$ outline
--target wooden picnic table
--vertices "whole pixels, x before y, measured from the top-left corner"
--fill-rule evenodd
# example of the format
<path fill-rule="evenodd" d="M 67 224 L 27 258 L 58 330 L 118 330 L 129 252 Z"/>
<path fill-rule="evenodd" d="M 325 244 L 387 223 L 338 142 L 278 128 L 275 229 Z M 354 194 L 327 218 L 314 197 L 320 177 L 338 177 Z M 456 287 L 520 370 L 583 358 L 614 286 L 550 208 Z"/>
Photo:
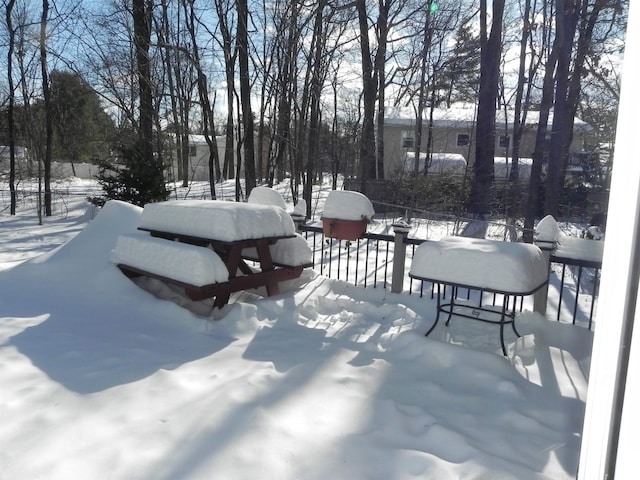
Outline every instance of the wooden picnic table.
<path fill-rule="evenodd" d="M 186 294 L 195 301 L 215 297 L 214 306 L 221 307 L 228 303 L 231 293 L 265 286 L 268 296 L 280 294 L 280 282 L 300 277 L 304 268 L 311 266 L 310 251 L 303 238 L 296 234 L 295 227 L 290 215 L 280 207 L 233 202 L 204 200 L 187 200 L 154 203 L 145 206 L 138 229 L 147 232 L 154 238 L 175 241 L 212 250 L 219 256 L 228 271 L 228 281 L 215 282 L 204 285 L 192 285 L 185 281 L 175 282 L 185 287 Z M 151 274 L 131 265 L 118 266 L 133 273 Z M 290 251 L 302 251 L 303 255 L 286 255 Z M 164 274 L 161 279 L 171 281 L 171 277 Z"/>

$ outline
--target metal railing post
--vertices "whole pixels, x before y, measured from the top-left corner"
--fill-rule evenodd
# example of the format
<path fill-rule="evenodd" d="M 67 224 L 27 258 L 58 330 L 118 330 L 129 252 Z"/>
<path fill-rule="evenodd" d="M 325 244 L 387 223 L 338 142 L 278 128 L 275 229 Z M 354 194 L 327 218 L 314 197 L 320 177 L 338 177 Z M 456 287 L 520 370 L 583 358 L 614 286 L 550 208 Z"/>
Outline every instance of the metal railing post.
<path fill-rule="evenodd" d="M 301 231 L 300 227 L 305 224 L 306 220 L 306 217 L 301 215 L 293 214 L 294 213 L 290 214 L 290 215 L 294 223 L 296 231 L 297 234 L 301 233 Z"/>
<path fill-rule="evenodd" d="M 399 222 L 392 225 L 394 230 L 395 237 L 394 242 L 394 251 L 391 292 L 396 293 L 401 293 L 403 290 L 405 271 L 405 265 L 406 247 L 405 240 L 410 230 L 409 225 L 405 222 Z"/>

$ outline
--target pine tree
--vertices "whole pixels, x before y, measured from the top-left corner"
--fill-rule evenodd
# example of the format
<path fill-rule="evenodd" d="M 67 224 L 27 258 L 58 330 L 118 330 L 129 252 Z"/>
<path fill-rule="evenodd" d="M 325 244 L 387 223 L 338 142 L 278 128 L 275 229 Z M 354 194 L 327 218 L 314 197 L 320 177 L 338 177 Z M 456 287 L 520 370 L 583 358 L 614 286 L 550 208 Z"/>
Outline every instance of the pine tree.
<path fill-rule="evenodd" d="M 139 206 L 143 206 L 148 203 L 167 200 L 170 193 L 164 182 L 163 172 L 155 160 L 150 164 L 146 161 L 142 149 L 138 144 L 132 147 L 123 149 L 123 156 L 124 164 L 120 165 L 105 162 L 101 164 L 98 180 L 104 192 L 104 196 L 90 199 L 95 204 L 102 205 L 108 200 L 119 200 Z"/>

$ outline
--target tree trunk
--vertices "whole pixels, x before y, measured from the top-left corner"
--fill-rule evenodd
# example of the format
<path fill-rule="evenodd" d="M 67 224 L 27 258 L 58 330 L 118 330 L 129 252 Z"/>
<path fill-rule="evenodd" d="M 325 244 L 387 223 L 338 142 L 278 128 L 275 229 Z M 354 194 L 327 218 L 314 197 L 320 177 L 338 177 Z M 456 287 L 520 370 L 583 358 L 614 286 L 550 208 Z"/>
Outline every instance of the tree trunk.
<path fill-rule="evenodd" d="M 375 63 L 374 65 L 378 84 L 377 87 L 378 98 L 377 119 L 377 132 L 376 173 L 376 179 L 385 179 L 384 162 L 384 141 L 385 107 L 385 87 L 386 77 L 385 73 L 389 23 L 389 13 L 392 2 L 388 0 L 379 0 L 379 14 L 377 22 L 377 26 L 378 48 L 375 57 Z"/>
<path fill-rule="evenodd" d="M 545 214 L 549 214 L 557 217 L 564 178 L 563 173 L 564 165 L 569 148 L 570 134 L 564 130 L 567 123 L 567 117 L 571 115 L 567 102 L 573 45 L 579 12 L 575 4 L 575 0 L 558 0 L 556 11 L 556 36 L 558 47 L 558 58 L 556 68 L 556 80 L 552 131 L 549 148 L 549 160 L 547 168 L 547 182 L 545 194 Z"/>
<path fill-rule="evenodd" d="M 151 34 L 150 28 L 152 15 L 153 0 L 133 0 L 132 9 L 134 32 L 134 43 L 136 56 L 139 97 L 139 110 L 138 149 L 141 157 L 138 161 L 142 161 L 152 180 L 152 188 L 164 189 L 164 181 L 162 167 L 154 158 L 153 149 L 153 96 L 149 53 Z"/>
<path fill-rule="evenodd" d="M 15 90 L 13 78 L 13 71 L 12 67 L 15 44 L 15 32 L 13 26 L 12 19 L 13 9 L 15 5 L 15 0 L 9 0 L 6 5 L 6 23 L 9 36 L 9 42 L 7 56 L 7 76 L 9 88 L 8 111 L 8 124 L 9 144 L 10 166 L 9 178 L 10 198 L 10 215 L 16 215 L 17 199 L 15 181 L 16 168 L 15 155 L 15 115 L 14 111 L 15 99 Z"/>
<path fill-rule="evenodd" d="M 178 94 L 174 81 L 174 70 L 171 66 L 171 56 L 173 53 L 173 49 L 165 48 L 163 56 L 167 79 L 171 106 L 171 112 L 174 128 L 176 149 L 172 154 L 172 160 L 175 154 L 178 171 L 178 179 L 182 180 L 184 186 L 188 186 L 188 172 L 184 172 L 184 166 L 181 160 L 183 147 L 181 129 L 181 123 L 178 114 L 178 104 L 177 100 Z M 164 42 L 168 45 L 171 44 L 168 37 L 169 27 L 168 8 L 166 0 L 162 0 L 161 4 L 162 10 L 162 28 L 159 35 L 163 35 Z"/>
<path fill-rule="evenodd" d="M 360 189 L 362 193 L 366 194 L 367 186 L 367 180 L 376 179 L 375 136 L 375 126 L 374 122 L 377 82 L 371 58 L 371 52 L 368 35 L 369 27 L 365 0 L 356 0 L 355 4 L 358 15 L 360 35 L 361 58 L 363 91 L 363 102 L 362 109 L 363 113 L 360 146 Z"/>
<path fill-rule="evenodd" d="M 232 32 L 230 31 L 228 23 L 226 19 L 225 10 L 221 0 L 215 0 L 215 6 L 222 38 L 222 46 L 225 65 L 226 94 L 227 112 L 225 132 L 225 153 L 223 161 L 222 172 L 218 164 L 216 175 L 217 174 L 218 179 L 221 175 L 225 178 L 235 178 L 234 163 L 234 108 L 235 86 L 235 78 L 234 74 L 236 57 L 233 46 Z"/>
<path fill-rule="evenodd" d="M 528 109 L 528 94 L 526 101 L 524 98 L 524 87 L 527 80 L 525 74 L 527 54 L 527 43 L 530 36 L 530 30 L 531 26 L 529 17 L 531 8 L 531 0 L 525 0 L 523 19 L 523 26 L 520 41 L 520 50 L 518 76 L 518 82 L 516 88 L 513 125 L 512 128 L 512 139 L 511 143 L 512 147 L 511 168 L 509 179 L 510 201 L 507 206 L 507 217 L 512 219 L 517 215 L 520 210 L 520 205 L 521 195 L 519 187 L 519 165 L 520 143 Z M 523 99 L 525 104 L 523 109 Z"/>
<path fill-rule="evenodd" d="M 556 36 L 545 66 L 545 74 L 543 78 L 542 93 L 539 110 L 538 124 L 536 134 L 535 147 L 532 156 L 533 163 L 530 176 L 528 196 L 524 227 L 524 240 L 528 242 L 533 241 L 533 230 L 540 203 L 540 197 L 542 182 L 542 168 L 545 162 L 548 152 L 547 138 L 548 136 L 548 121 L 551 108 L 553 105 L 554 77 L 559 51 L 559 38 Z"/>
<path fill-rule="evenodd" d="M 254 124 L 253 113 L 251 107 L 251 91 L 249 73 L 248 27 L 248 9 L 247 0 L 237 0 L 237 6 L 238 18 L 237 39 L 240 81 L 240 92 L 242 108 L 242 115 L 244 154 L 245 188 L 247 197 L 256 184 L 254 142 Z"/>
<path fill-rule="evenodd" d="M 504 4 L 504 0 L 493 0 L 492 21 L 491 30 L 487 38 L 486 23 L 487 9 L 486 0 L 481 0 L 481 65 L 480 86 L 478 100 L 478 111 L 476 127 L 476 140 L 474 178 L 471 191 L 471 212 L 481 215 L 490 213 L 490 193 L 493 182 L 493 173 L 495 149 L 495 122 L 499 67 L 502 45 L 501 39 Z"/>
<path fill-rule="evenodd" d="M 312 68 L 310 86 L 310 102 L 308 154 L 305 179 L 305 184 L 303 190 L 303 197 L 308 205 L 311 205 L 314 170 L 318 162 L 318 155 L 317 155 L 320 131 L 320 98 L 322 90 L 322 80 L 324 76 L 322 72 L 322 57 L 325 50 L 323 23 L 323 11 L 326 4 L 326 0 L 320 0 L 316 13 L 312 45 L 315 46 Z"/>
<path fill-rule="evenodd" d="M 52 216 L 51 173 L 52 150 L 53 134 L 53 125 L 51 103 L 50 86 L 47 63 L 47 51 L 46 47 L 49 4 L 48 0 L 43 0 L 42 7 L 42 13 L 40 27 L 40 62 L 42 78 L 42 82 L 45 110 L 45 139 L 44 164 L 44 187 L 45 189 L 44 198 L 45 216 Z"/>
<path fill-rule="evenodd" d="M 215 130 L 213 110 L 209 96 L 207 79 L 202 69 L 195 31 L 195 21 L 194 0 L 190 0 L 189 5 L 189 9 L 185 12 L 187 20 L 187 27 L 193 47 L 193 60 L 197 73 L 197 77 L 198 93 L 201 107 L 203 122 L 203 132 L 209 151 L 208 167 L 210 194 L 212 199 L 216 199 L 215 185 L 216 179 L 216 168 L 219 172 L 219 158 L 217 144 L 215 136 Z"/>

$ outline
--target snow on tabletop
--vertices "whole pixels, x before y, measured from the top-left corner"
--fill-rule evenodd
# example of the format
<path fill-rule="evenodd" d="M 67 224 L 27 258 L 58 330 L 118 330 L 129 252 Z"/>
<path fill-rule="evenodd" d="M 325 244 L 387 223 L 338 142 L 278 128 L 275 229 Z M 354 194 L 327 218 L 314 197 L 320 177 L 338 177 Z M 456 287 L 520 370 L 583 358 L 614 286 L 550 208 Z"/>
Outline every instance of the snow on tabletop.
<path fill-rule="evenodd" d="M 312 263 L 312 251 L 304 237 L 298 234 L 294 237 L 279 240 L 274 244 L 270 246 L 272 261 L 278 264 L 290 266 L 300 266 Z M 245 256 L 258 259 L 258 256 L 255 248 L 245 248 L 242 253 Z"/>
<path fill-rule="evenodd" d="M 122 263 L 154 274 L 163 276 L 194 285 L 200 286 L 228 281 L 228 271 L 222 259 L 214 252 L 207 248 L 152 237 L 143 233 L 132 233 L 119 236 L 111 258 L 112 262 L 116 264 Z"/>
<path fill-rule="evenodd" d="M 271 205 L 281 207 L 282 209 L 286 209 L 286 205 L 284 199 L 280 193 L 272 188 L 261 186 L 257 186 L 252 189 L 247 201 L 251 204 Z"/>
<path fill-rule="evenodd" d="M 451 283 L 511 293 L 528 293 L 541 286 L 548 278 L 547 266 L 541 251 L 536 245 L 460 237 L 448 237 L 439 241 L 422 243 L 415 251 L 410 272 L 412 276 L 437 280 L 446 283 Z"/>
<path fill-rule="evenodd" d="M 366 196 L 359 192 L 342 190 L 332 190 L 327 197 L 325 203 L 322 217 L 330 219 L 355 220 L 371 220 L 375 214 L 373 207 L 370 201 Z"/>
<path fill-rule="evenodd" d="M 143 228 L 230 242 L 241 240 L 280 236 L 295 236 L 295 227 L 290 215 L 281 208 L 271 205 L 266 205 L 210 200 L 178 200 L 147 204 L 142 213 L 140 226 Z"/>

